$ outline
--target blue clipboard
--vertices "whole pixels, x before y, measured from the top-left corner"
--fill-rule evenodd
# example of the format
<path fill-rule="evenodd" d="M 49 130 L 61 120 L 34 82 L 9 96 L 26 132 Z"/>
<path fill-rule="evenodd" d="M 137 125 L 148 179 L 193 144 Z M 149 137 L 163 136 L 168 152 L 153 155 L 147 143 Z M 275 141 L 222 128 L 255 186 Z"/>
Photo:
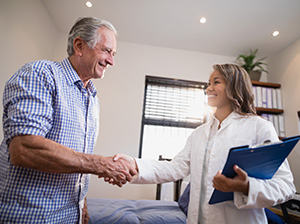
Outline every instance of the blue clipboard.
<path fill-rule="evenodd" d="M 228 157 L 223 169 L 222 174 L 228 177 L 232 178 L 237 175 L 233 169 L 233 165 L 237 165 L 247 172 L 248 176 L 260 179 L 271 179 L 281 165 L 295 146 L 299 140 L 300 136 L 294 136 L 292 137 L 284 138 L 281 142 L 275 143 L 266 143 L 256 147 L 241 146 L 239 147 L 231 148 L 229 152 Z M 233 192 L 222 192 L 215 189 L 210 199 L 209 204 L 214 204 L 230 200 L 233 200 Z"/>

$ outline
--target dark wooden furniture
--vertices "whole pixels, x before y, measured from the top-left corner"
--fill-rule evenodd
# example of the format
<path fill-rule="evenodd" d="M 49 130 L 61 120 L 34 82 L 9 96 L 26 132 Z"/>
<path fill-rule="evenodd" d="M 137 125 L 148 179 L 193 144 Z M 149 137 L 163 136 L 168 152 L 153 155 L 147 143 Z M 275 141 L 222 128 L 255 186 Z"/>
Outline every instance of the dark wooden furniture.
<path fill-rule="evenodd" d="M 300 201 L 295 199 L 292 199 L 280 205 L 283 215 L 283 220 L 289 224 L 298 223 L 300 223 Z M 297 211 L 299 215 L 292 213 L 291 211 Z M 290 213 L 289 211 L 290 210 Z"/>

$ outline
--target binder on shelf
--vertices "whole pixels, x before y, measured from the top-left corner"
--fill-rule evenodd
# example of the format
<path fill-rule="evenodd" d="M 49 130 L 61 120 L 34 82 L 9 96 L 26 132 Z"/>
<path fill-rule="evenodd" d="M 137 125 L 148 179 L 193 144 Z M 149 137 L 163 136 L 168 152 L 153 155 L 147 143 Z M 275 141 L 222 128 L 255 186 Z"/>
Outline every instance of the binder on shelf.
<path fill-rule="evenodd" d="M 267 98 L 267 89 L 268 88 L 262 87 L 262 106 L 263 108 L 267 108 L 267 103 L 268 105 Z"/>
<path fill-rule="evenodd" d="M 268 114 L 263 113 L 262 115 L 261 113 L 261 117 L 266 120 L 269 120 Z"/>
<path fill-rule="evenodd" d="M 280 137 L 284 137 L 285 135 L 285 127 L 284 118 L 282 114 L 280 114 L 279 116 L 278 114 L 279 129 L 279 135 Z"/>
<path fill-rule="evenodd" d="M 254 97 L 254 104 L 256 108 L 258 104 L 257 103 L 257 87 L 256 86 L 252 86 L 252 90 Z"/>
<path fill-rule="evenodd" d="M 274 115 L 274 125 L 277 135 L 280 136 L 279 131 L 279 120 L 278 115 Z"/>
<path fill-rule="evenodd" d="M 262 107 L 262 87 L 258 86 L 257 85 L 257 89 L 255 90 L 257 90 L 256 95 L 257 93 L 257 107 Z"/>
<path fill-rule="evenodd" d="M 273 102 L 272 95 L 272 89 L 271 88 L 267 88 L 266 92 L 267 90 L 267 108 L 273 108 L 273 105 L 272 100 Z"/>
<path fill-rule="evenodd" d="M 243 146 L 231 148 L 229 152 L 228 157 L 223 169 L 222 174 L 232 179 L 236 174 L 233 169 L 233 165 L 237 165 L 241 168 L 247 172 L 248 176 L 260 179 L 271 179 L 281 165 L 300 139 L 300 136 L 292 136 L 294 137 L 285 138 L 278 142 L 274 143 L 266 143 L 255 147 Z M 223 192 L 215 189 L 209 201 L 209 204 L 214 204 L 226 201 L 233 200 L 233 192 Z"/>
<path fill-rule="evenodd" d="M 276 89 L 272 89 L 272 105 L 274 109 L 278 109 L 277 100 L 277 94 Z"/>
<path fill-rule="evenodd" d="M 276 116 L 272 114 L 268 114 L 268 120 L 274 125 L 272 126 L 276 126 L 274 124 L 274 116 Z"/>
<path fill-rule="evenodd" d="M 276 89 L 277 93 L 277 101 L 278 109 L 283 109 L 282 103 L 281 90 L 282 89 Z"/>

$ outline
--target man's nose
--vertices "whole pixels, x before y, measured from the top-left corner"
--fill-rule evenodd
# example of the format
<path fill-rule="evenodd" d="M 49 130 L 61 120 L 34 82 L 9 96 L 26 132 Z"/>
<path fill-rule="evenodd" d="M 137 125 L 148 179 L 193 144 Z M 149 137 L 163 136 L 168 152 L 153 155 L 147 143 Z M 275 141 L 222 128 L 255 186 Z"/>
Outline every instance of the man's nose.
<path fill-rule="evenodd" d="M 114 56 L 110 54 L 108 58 L 107 57 L 106 61 L 110 66 L 113 66 L 115 64 L 114 61 Z"/>

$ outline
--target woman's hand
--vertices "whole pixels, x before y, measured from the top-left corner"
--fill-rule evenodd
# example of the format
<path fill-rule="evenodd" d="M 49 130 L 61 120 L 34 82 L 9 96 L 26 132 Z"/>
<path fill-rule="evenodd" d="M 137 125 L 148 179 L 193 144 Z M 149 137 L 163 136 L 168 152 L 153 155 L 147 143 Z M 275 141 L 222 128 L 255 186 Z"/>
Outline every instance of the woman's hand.
<path fill-rule="evenodd" d="M 228 178 L 221 173 L 221 171 L 217 171 L 219 172 L 214 176 L 212 183 L 213 181 L 213 186 L 214 188 L 223 192 L 241 192 L 245 195 L 248 195 L 249 187 L 249 182 L 247 173 L 236 165 L 235 164 L 233 168 L 237 175 L 233 178 Z"/>

